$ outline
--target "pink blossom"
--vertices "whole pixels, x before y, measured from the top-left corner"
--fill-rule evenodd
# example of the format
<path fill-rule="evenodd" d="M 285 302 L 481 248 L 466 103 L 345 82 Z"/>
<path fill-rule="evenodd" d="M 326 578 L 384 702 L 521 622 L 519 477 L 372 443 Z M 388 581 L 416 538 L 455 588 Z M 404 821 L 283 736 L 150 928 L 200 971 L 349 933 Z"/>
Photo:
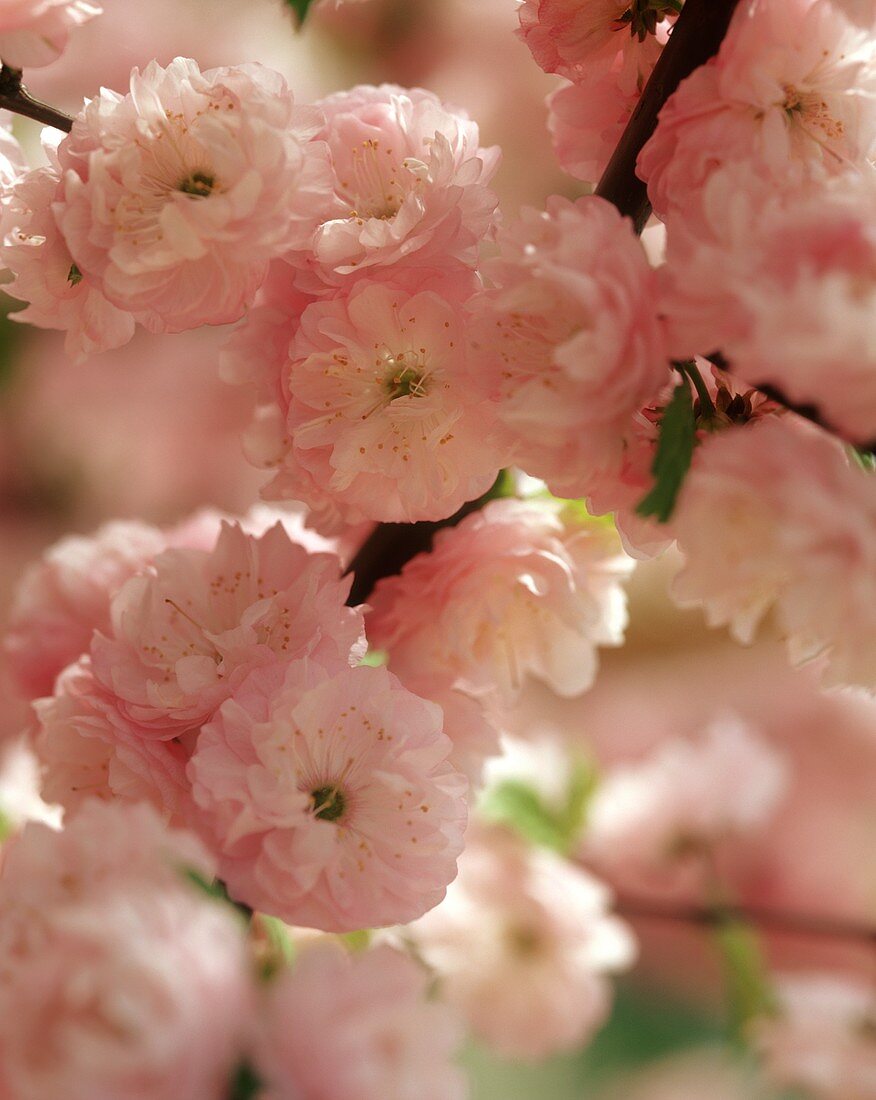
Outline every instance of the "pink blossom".
<path fill-rule="evenodd" d="M 5 0 L 0 17 L 0 55 L 7 64 L 17 68 L 28 68 L 44 66 L 54 61 L 64 50 L 71 30 L 101 13 L 102 9 L 94 0 Z"/>
<path fill-rule="evenodd" d="M 8 287 L 9 294 L 28 303 L 26 308 L 11 315 L 16 320 L 40 327 L 66 331 L 65 350 L 71 358 L 78 359 L 124 345 L 133 337 L 135 322 L 130 313 L 113 305 L 102 293 L 98 282 L 82 273 L 56 223 L 52 205 L 62 188 L 59 177 L 52 168 L 43 168 L 25 174 L 12 186 L 4 216 L 4 235 L 0 256 L 15 277 Z"/>
<path fill-rule="evenodd" d="M 606 201 L 589 196 L 574 203 L 554 196 L 544 212 L 525 208 L 518 223 L 498 231 L 501 257 L 485 266 L 494 286 L 470 304 L 474 367 L 488 392 L 499 400 L 499 415 L 513 441 L 515 461 L 530 474 L 544 479 L 557 495 L 582 497 L 599 471 L 620 466 L 632 415 L 654 398 L 667 381 L 668 365 L 656 313 L 656 280 L 630 224 Z"/>
<path fill-rule="evenodd" d="M 379 87 L 361 86 L 328 97 L 317 103 L 327 122 L 316 138 L 327 143 L 334 179 L 332 199 L 325 209 L 311 252 L 300 252 L 290 260 L 313 275 L 306 287 L 317 289 L 322 281 L 335 284 L 364 269 L 401 263 L 432 266 L 475 265 L 479 243 L 493 222 L 497 199 L 488 185 L 499 164 L 499 149 L 480 147 L 478 127 L 464 112 L 448 108 L 431 92 L 385 85 Z"/>
<path fill-rule="evenodd" d="M 627 926 L 607 913 L 610 897 L 606 888 L 583 870 L 545 850 L 529 848 L 518 838 L 500 829 L 481 829 L 468 833 L 457 879 L 449 889 L 446 901 L 407 930 L 418 952 L 436 971 L 442 999 L 458 1010 L 478 1037 L 500 1055 L 517 1059 L 540 1059 L 552 1053 L 580 1048 L 607 1019 L 612 993 L 606 974 L 630 965 L 636 951 Z"/>
<path fill-rule="evenodd" d="M 307 661 L 255 672 L 201 732 L 188 769 L 195 798 L 209 820 L 220 855 L 220 873 L 233 895 L 247 904 L 295 924 L 336 932 L 408 922 L 439 902 L 455 872 L 466 818 L 465 781 L 446 761 L 452 746 L 441 730 L 441 709 L 411 694 L 383 668 L 358 667 L 332 676 L 315 662 Z"/>
<path fill-rule="evenodd" d="M 271 422 L 273 434 L 264 429 L 265 451 L 252 455 L 260 464 L 279 469 L 269 489 L 272 496 L 302 500 L 315 512 L 321 528 L 332 531 L 367 520 L 402 522 L 445 518 L 490 487 L 507 456 L 492 428 L 493 405 L 473 391 L 465 349 L 464 316 L 459 299 L 470 293 L 471 279 L 467 277 L 384 282 L 362 279 L 349 296 L 313 304 L 305 310 L 283 377 L 285 397 Z"/>
<path fill-rule="evenodd" d="M 107 523 L 91 536 L 68 536 L 47 550 L 40 561 L 30 566 L 19 582 L 4 639 L 4 651 L 20 690 L 30 698 L 51 693 L 55 679 L 63 669 L 87 651 L 95 630 L 108 631 L 110 626 L 109 601 L 126 580 L 143 569 L 167 544 L 166 536 L 156 528 L 135 521 Z"/>
<path fill-rule="evenodd" d="M 788 772 L 785 758 L 742 720 L 730 715 L 712 721 L 698 740 L 672 739 L 664 741 L 650 757 L 607 773 L 589 807 L 586 852 L 597 860 L 599 865 L 633 877 L 660 872 L 679 857 L 700 852 L 730 836 L 748 833 L 768 823 L 787 786 Z"/>
<path fill-rule="evenodd" d="M 89 804 L 60 833 L 32 824 L 6 850 L 0 883 L 0 1091 L 19 1100 L 40 1100 L 59 1095 L 81 1100 L 112 1096 L 116 1100 L 173 1100 L 182 1095 L 203 1100 L 223 1100 L 234 1063 L 239 1057 L 251 999 L 241 927 L 230 909 L 218 905 L 185 879 L 185 869 L 209 874 L 209 860 L 192 835 L 165 831 L 157 815 L 145 807 Z"/>
<path fill-rule="evenodd" d="M 869 32 L 852 26 L 827 0 L 789 0 L 780 4 L 762 0 L 745 0 L 737 9 L 719 55 L 684 81 L 662 110 L 655 133 L 639 156 L 637 170 L 648 185 L 649 196 L 657 214 L 689 217 L 710 174 L 728 163 L 746 162 L 750 173 L 765 173 L 774 187 L 793 194 L 800 177 L 817 179 L 855 162 L 861 163 L 871 154 L 875 137 L 876 43 Z"/>
<path fill-rule="evenodd" d="M 628 85 L 621 81 L 619 72 L 612 71 L 589 70 L 575 83 L 565 83 L 548 97 L 549 116 L 548 123 L 555 154 L 562 168 L 575 178 L 589 182 L 598 181 L 608 162 L 639 99 L 641 88 L 636 84 Z"/>
<path fill-rule="evenodd" d="M 825 653 L 829 682 L 876 686 L 874 610 L 876 606 L 876 555 L 872 535 L 876 518 L 876 479 L 852 461 L 837 440 L 795 418 L 771 416 L 715 435 L 702 442 L 681 492 L 671 525 L 687 561 L 673 585 L 673 595 L 682 606 L 703 605 L 709 626 L 729 625 L 736 640 L 749 643 L 766 611 L 772 606 L 795 664 Z"/>
<path fill-rule="evenodd" d="M 329 181 L 324 152 L 309 140 L 322 120 L 316 111 L 293 108 L 292 96 L 281 76 L 258 66 L 214 69 L 202 74 L 194 62 L 179 58 L 165 69 L 152 62 L 142 74 L 134 69 L 128 96 L 105 91 L 87 105 L 58 151 L 64 171 L 62 199 L 54 205 L 55 215 L 80 271 L 119 308 L 131 312 L 151 331 L 179 331 L 202 324 L 230 322 L 241 317 L 266 274 L 268 261 L 289 247 L 302 246 L 311 237 Z"/>
<path fill-rule="evenodd" d="M 794 403 L 817 406 L 824 420 L 864 446 L 876 439 L 876 232 L 876 187 L 870 173 L 836 176 L 814 191 L 787 196 L 764 184 L 752 184 L 744 165 L 713 173 L 702 194 L 702 217 L 696 228 L 673 223 L 670 231 L 664 307 L 679 353 L 720 347 L 736 374 L 756 386 L 773 385 Z"/>
<path fill-rule="evenodd" d="M 402 1100 L 462 1100 L 467 1094 L 465 1079 L 451 1060 L 462 1039 L 460 1026 L 448 1008 L 427 998 L 427 975 L 405 955 L 386 945 L 349 957 L 337 945 L 321 944 L 306 948 L 292 970 L 285 972 L 269 991 L 266 1018 L 258 1033 L 257 1066 L 266 1083 L 270 1100 Z"/>
<path fill-rule="evenodd" d="M 876 1018 L 876 989 L 860 976 L 850 977 L 827 973 L 782 974 L 778 983 L 779 1010 L 776 1016 L 755 1021 L 751 1037 L 764 1060 L 766 1074 L 779 1086 L 804 1088 L 819 1100 L 869 1100 L 876 1092 L 876 1044 L 872 1035 Z"/>
<path fill-rule="evenodd" d="M 563 696 L 578 695 L 589 687 L 596 673 L 598 645 L 620 645 L 627 618 L 622 584 L 634 565 L 621 551 L 613 529 L 555 501 L 493 501 L 452 528 L 437 533 L 432 552 L 416 556 L 405 567 L 401 575 L 380 581 L 373 595 L 367 629 L 373 643 L 389 651 L 391 667 L 404 679 L 436 675 L 479 694 L 497 691 L 502 702 L 512 704 L 529 676 L 542 680 Z"/>

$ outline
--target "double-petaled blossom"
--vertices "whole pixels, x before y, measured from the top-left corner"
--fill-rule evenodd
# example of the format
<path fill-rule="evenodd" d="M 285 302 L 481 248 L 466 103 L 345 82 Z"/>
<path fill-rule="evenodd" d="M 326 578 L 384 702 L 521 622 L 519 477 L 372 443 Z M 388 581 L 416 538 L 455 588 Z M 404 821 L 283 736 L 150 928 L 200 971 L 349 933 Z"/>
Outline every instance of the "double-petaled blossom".
<path fill-rule="evenodd" d="M 306 948 L 292 969 L 280 976 L 268 992 L 266 1012 L 257 1036 L 256 1064 L 272 1100 L 449 1100 L 461 1100 L 468 1095 L 463 1073 L 451 1063 L 463 1037 L 460 1023 L 446 1006 L 427 998 L 428 975 L 409 958 L 385 944 L 351 957 L 337 946 L 322 944 Z"/>
<path fill-rule="evenodd" d="M 187 872 L 210 879 L 213 865 L 193 835 L 165 830 L 157 814 L 143 806 L 92 804 L 84 807 L 61 833 L 32 823 L 5 849 L 0 884 L 0 1094 L 22 1100 L 38 1100 L 61 1095 L 79 1100 L 113 1096 L 114 1100 L 171 1100 L 182 1095 L 203 1100 L 222 1100 L 240 1054 L 252 1006 L 243 930 L 231 909 L 218 905 L 187 879 Z"/>
<path fill-rule="evenodd" d="M 801 1088 L 818 1100 L 869 1100 L 876 1092 L 876 988 L 862 976 L 846 977 L 836 972 L 779 974 L 777 983 L 778 1005 L 776 1014 L 753 1021 L 751 1032 L 753 1043 L 763 1059 L 765 1072 L 771 1081 L 782 1087 Z"/>
<path fill-rule="evenodd" d="M 386 669 L 361 667 L 332 675 L 314 661 L 302 661 L 255 672 L 201 732 L 188 769 L 195 796 L 219 851 L 220 874 L 236 899 L 295 924 L 342 932 L 409 921 L 438 903 L 454 876 L 466 821 L 466 780 L 447 763 L 452 743 L 443 735 L 441 708 L 410 693 Z"/>
<path fill-rule="evenodd" d="M 492 286 L 469 305 L 473 368 L 489 395 L 498 402 L 498 414 L 510 437 L 515 461 L 530 474 L 544 479 L 556 494 L 569 497 L 584 496 L 601 471 L 620 468 L 633 414 L 656 397 L 669 378 L 663 339 L 657 316 L 656 277 L 630 224 L 609 202 L 590 196 L 573 203 L 554 196 L 544 212 L 525 207 L 519 220 L 498 232 L 500 256 L 484 265 Z"/>
<path fill-rule="evenodd" d="M 586 851 L 604 867 L 628 877 L 664 873 L 673 862 L 686 855 L 700 853 L 729 837 L 742 835 L 768 823 L 787 786 L 788 770 L 784 757 L 745 723 L 730 715 L 714 721 L 697 742 L 679 739 L 663 742 L 651 756 L 636 764 L 628 764 L 608 773 L 589 806 Z"/>
<path fill-rule="evenodd" d="M 400 575 L 380 581 L 373 595 L 368 623 L 369 638 L 389 653 L 390 665 L 404 680 L 450 682 L 479 695 L 497 694 L 501 704 L 512 704 L 529 676 L 544 681 L 561 695 L 572 696 L 587 690 L 596 674 L 598 645 L 620 645 L 626 621 L 626 603 L 622 586 L 634 563 L 623 554 L 613 527 L 561 502 L 545 500 L 497 500 L 436 536 L 432 552 L 412 558 Z"/>
<path fill-rule="evenodd" d="M 145 737 L 168 741 L 208 720 L 254 668 L 309 656 L 335 666 L 347 664 L 361 648 L 361 614 L 343 605 L 351 582 L 340 580 L 339 560 L 331 554 L 311 554 L 291 540 L 280 523 L 259 537 L 247 535 L 239 525 L 224 523 L 214 550 L 170 549 L 157 556 L 148 571 L 131 578 L 112 599 L 110 631 L 92 639 L 91 656 L 94 678 L 115 698 L 121 714 Z"/>
<path fill-rule="evenodd" d="M 479 244 L 494 220 L 497 198 L 488 185 L 499 164 L 498 148 L 481 148 L 477 124 L 462 112 L 448 107 L 432 92 L 384 85 L 357 87 L 318 101 L 327 122 L 315 137 L 327 146 L 332 175 L 332 196 L 322 212 L 317 234 L 305 251 L 294 253 L 288 259 L 299 269 L 303 287 L 315 290 L 342 283 L 363 270 L 398 264 L 436 267 L 475 266 Z"/>
<path fill-rule="evenodd" d="M 493 403 L 474 388 L 466 346 L 463 301 L 472 290 L 471 275 L 467 273 L 448 277 L 396 277 L 390 281 L 362 279 L 348 296 L 313 303 L 304 312 L 281 377 L 282 392 L 268 424 L 262 421 L 248 437 L 250 458 L 277 471 L 269 490 L 270 496 L 302 500 L 314 511 L 316 520 L 328 531 L 367 520 L 402 522 L 445 518 L 490 487 L 507 455 L 495 429 Z"/>
<path fill-rule="evenodd" d="M 323 145 L 311 140 L 323 120 L 316 110 L 296 108 L 283 78 L 257 65 L 200 71 L 194 62 L 178 58 L 165 69 L 154 63 L 132 75 L 129 95 L 104 91 L 87 105 L 58 151 L 62 174 L 61 192 L 52 209 L 79 273 L 118 308 L 132 314 L 151 331 L 173 331 L 239 319 L 252 300 L 272 258 L 309 242 L 331 182 Z"/>
<path fill-rule="evenodd" d="M 671 525 L 685 558 L 685 565 L 673 583 L 673 595 L 682 606 L 703 605 L 709 625 L 729 625 L 736 640 L 750 643 L 763 616 L 772 607 L 793 661 L 802 662 L 824 653 L 828 682 L 876 686 L 876 552 L 872 536 L 876 515 L 876 475 L 853 459 L 837 440 L 795 418 L 771 416 L 723 431 L 701 443 L 680 495 Z"/>
<path fill-rule="evenodd" d="M 71 31 L 102 12 L 100 5 L 93 0 L 6 0 L 0 12 L 0 54 L 6 64 L 18 68 L 42 67 L 54 61 L 65 49 Z"/>
<path fill-rule="evenodd" d="M 629 965 L 635 956 L 635 944 L 625 924 L 609 914 L 609 890 L 583 870 L 545 850 L 531 848 L 515 836 L 502 830 L 482 828 L 468 832 L 458 875 L 443 903 L 407 930 L 419 954 L 436 971 L 441 997 L 460 1012 L 476 1035 L 498 1054 L 519 1059 L 539 1059 L 556 1052 L 580 1047 L 606 1019 L 612 1002 L 608 975 Z"/>
<path fill-rule="evenodd" d="M 718 56 L 688 77 L 663 107 L 656 131 L 639 156 L 637 171 L 648 184 L 649 198 L 660 217 L 696 218 L 699 192 L 711 174 L 728 163 L 744 162 L 750 174 L 764 174 L 774 188 L 790 195 L 804 183 L 864 161 L 872 154 L 876 133 L 876 44 L 870 32 L 850 23 L 829 0 L 789 0 L 780 4 L 763 0 L 746 0 L 737 10 Z"/>

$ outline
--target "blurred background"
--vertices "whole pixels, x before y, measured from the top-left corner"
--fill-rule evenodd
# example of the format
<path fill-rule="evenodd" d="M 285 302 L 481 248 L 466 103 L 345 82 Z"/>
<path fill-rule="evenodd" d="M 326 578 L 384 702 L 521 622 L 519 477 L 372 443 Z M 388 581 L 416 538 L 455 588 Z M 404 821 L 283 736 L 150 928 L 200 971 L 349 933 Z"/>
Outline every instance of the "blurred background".
<path fill-rule="evenodd" d="M 857 924 L 876 924 L 876 703 L 852 693 L 822 693 L 815 670 L 791 671 L 776 637 L 744 650 L 703 625 L 700 614 L 678 612 L 666 593 L 677 560 L 670 554 L 639 569 L 630 587 L 630 627 L 626 647 L 605 653 L 596 687 L 581 699 L 565 700 L 534 690 L 521 709 L 517 733 L 534 748 L 526 763 L 530 779 L 549 786 L 575 753 L 586 752 L 600 769 L 640 759 L 665 738 L 694 735 L 722 714 L 739 715 L 788 756 L 790 790 L 770 830 L 722 851 L 722 875 L 739 901 Z M 238 513 L 254 503 L 262 476 L 246 465 L 238 436 L 249 415 L 239 392 L 218 380 L 218 357 L 228 332 L 212 329 L 171 337 L 138 336 L 128 347 L 75 366 L 64 357 L 61 336 L 15 325 L 4 316 L 18 305 L 5 300 L 0 328 L 0 614 L 24 565 L 62 534 L 88 531 L 107 518 L 134 517 L 165 524 L 207 504 Z M 131 67 L 186 54 L 203 68 L 256 60 L 283 72 L 301 103 L 360 82 L 423 85 L 466 110 L 480 123 L 483 144 L 500 144 L 505 152 L 496 187 L 509 214 L 522 203 L 541 205 L 549 193 L 579 194 L 581 186 L 559 171 L 551 151 L 543 100 L 555 82 L 540 71 L 515 35 L 516 0 L 372 0 L 339 9 L 323 4 L 299 35 L 281 0 L 150 0 L 149 4 L 104 0 L 105 14 L 78 31 L 64 57 L 28 80 L 32 93 L 72 112 L 101 86 L 125 90 Z M 631 977 L 621 980 L 614 1017 L 587 1050 L 533 1066 L 500 1061 L 473 1047 L 468 1055 L 476 1099 L 552 1097 L 558 1100 L 756 1100 L 776 1097 L 754 1081 L 747 1058 L 731 1040 L 719 958 L 709 929 L 670 920 L 634 920 L 643 958 Z M 770 967 L 786 970 L 826 969 L 876 980 L 875 952 L 864 941 L 772 930 L 761 943 Z M 677 902 L 687 897 L 683 883 L 637 884 L 636 894 Z M 0 719 L 9 738 L 21 727 L 22 713 L 9 690 L 1 690 Z M 16 120 L 16 131 L 38 156 L 38 130 Z"/>

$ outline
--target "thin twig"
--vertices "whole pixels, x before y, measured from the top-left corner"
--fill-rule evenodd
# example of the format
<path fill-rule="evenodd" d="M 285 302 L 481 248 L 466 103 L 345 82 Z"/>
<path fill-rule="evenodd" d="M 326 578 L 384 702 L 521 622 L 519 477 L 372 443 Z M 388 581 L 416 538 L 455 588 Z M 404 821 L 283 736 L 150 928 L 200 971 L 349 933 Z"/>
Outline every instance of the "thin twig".
<path fill-rule="evenodd" d="M 73 119 L 67 114 L 32 97 L 22 83 L 22 71 L 3 63 L 0 72 L 0 107 L 41 123 L 69 133 L 73 125 Z"/>

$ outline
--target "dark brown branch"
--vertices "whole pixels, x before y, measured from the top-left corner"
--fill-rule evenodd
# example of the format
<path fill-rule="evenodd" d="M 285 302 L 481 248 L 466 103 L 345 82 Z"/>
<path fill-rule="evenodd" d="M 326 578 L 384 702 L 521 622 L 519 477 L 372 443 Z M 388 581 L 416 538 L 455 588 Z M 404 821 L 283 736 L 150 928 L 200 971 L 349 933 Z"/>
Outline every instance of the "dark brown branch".
<path fill-rule="evenodd" d="M 642 148 L 654 131 L 659 113 L 666 101 L 684 79 L 716 54 L 724 37 L 738 0 L 687 0 L 616 148 L 595 190 L 596 194 L 614 204 L 622 214 L 631 218 L 637 231 L 641 232 L 651 212 L 645 184 L 636 176 L 636 161 Z"/>
<path fill-rule="evenodd" d="M 41 123 L 69 133 L 72 129 L 73 119 L 65 113 L 33 98 L 22 84 L 22 72 L 3 63 L 0 72 L 0 107 L 29 118 Z"/>
<path fill-rule="evenodd" d="M 721 906 L 691 905 L 675 905 L 621 895 L 614 906 L 617 913 L 627 918 L 685 924 L 709 928 L 740 922 L 756 926 L 770 932 L 854 942 L 876 948 L 876 927 L 827 917 L 817 917 L 780 911 L 756 905 Z"/>

